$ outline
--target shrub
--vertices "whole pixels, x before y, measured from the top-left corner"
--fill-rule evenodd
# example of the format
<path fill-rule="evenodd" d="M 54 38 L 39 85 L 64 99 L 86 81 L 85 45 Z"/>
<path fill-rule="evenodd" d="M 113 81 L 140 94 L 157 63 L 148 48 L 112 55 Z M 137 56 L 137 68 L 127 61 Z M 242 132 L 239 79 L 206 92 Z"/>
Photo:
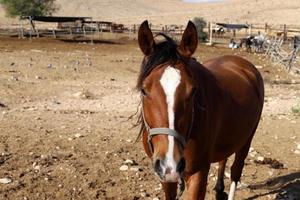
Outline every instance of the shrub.
<path fill-rule="evenodd" d="M 296 105 L 298 106 L 293 106 L 291 109 L 293 114 L 296 115 L 300 115 L 300 105 Z"/>
<path fill-rule="evenodd" d="M 204 28 L 205 28 L 207 24 L 205 20 L 201 17 L 195 17 L 193 20 L 193 22 L 195 25 L 197 29 L 198 37 L 200 41 L 201 42 L 205 42 L 207 39 L 207 33 L 204 32 Z"/>
<path fill-rule="evenodd" d="M 52 15 L 58 8 L 56 4 L 55 5 L 55 0 L 0 0 L 0 2 L 3 6 L 6 12 L 6 15 L 10 17 L 23 16 L 35 16 Z"/>

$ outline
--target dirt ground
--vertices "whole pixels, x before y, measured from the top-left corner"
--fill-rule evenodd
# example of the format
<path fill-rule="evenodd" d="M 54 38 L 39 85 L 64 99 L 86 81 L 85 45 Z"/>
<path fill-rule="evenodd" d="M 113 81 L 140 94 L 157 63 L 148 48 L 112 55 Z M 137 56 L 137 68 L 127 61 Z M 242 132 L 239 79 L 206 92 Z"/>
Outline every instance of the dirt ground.
<path fill-rule="evenodd" d="M 22 200 L 65 199 L 144 199 L 164 198 L 158 179 L 154 175 L 150 160 L 145 155 L 140 142 L 134 143 L 139 129 L 133 128 L 136 118 L 128 120 L 129 116 L 135 113 L 139 102 L 139 95 L 134 88 L 142 56 L 135 41 L 116 43 L 71 43 L 46 39 L 24 40 L 8 38 L 0 38 L 0 183 L 0 194 L 0 199 Z M 236 199 L 300 199 L 300 76 L 289 74 L 278 66 L 273 66 L 261 55 L 249 54 L 245 52 L 200 45 L 195 55 L 199 61 L 220 55 L 229 54 L 236 54 L 247 58 L 259 68 L 265 80 L 266 99 L 262 118 L 251 148 L 236 195 Z M 209 176 L 207 199 L 214 199 L 213 187 L 216 181 L 216 165 L 212 164 Z M 229 190 L 230 159 L 226 171 L 226 191 Z M 264 158 L 274 159 L 270 164 L 259 162 Z M 127 170 L 119 170 L 122 165 L 128 166 Z"/>

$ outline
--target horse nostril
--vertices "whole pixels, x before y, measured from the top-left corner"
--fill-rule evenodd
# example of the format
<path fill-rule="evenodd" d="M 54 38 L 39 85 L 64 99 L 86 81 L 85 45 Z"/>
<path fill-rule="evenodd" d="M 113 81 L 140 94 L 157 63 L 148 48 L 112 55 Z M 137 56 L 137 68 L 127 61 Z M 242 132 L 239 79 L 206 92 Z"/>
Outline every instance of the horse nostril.
<path fill-rule="evenodd" d="M 183 158 L 181 158 L 177 165 L 177 170 L 176 168 L 177 172 L 182 173 L 184 171 L 186 163 L 185 164 L 185 159 Z"/>
<path fill-rule="evenodd" d="M 154 169 L 156 173 L 160 174 L 162 172 L 161 161 L 160 159 L 156 159 L 154 163 Z"/>

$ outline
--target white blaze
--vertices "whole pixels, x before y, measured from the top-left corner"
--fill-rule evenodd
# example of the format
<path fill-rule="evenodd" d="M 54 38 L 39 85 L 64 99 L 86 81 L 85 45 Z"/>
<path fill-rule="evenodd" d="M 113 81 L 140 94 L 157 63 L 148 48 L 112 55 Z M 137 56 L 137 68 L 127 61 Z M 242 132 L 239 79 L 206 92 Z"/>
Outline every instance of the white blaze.
<path fill-rule="evenodd" d="M 174 68 L 170 66 L 168 66 L 165 70 L 160 80 L 160 82 L 165 93 L 167 106 L 168 116 L 169 128 L 171 129 L 175 129 L 174 122 L 175 118 L 174 113 L 174 103 L 175 93 L 181 79 L 180 72 L 179 70 Z M 168 167 L 171 167 L 173 173 L 176 169 L 176 163 L 174 159 L 174 137 L 168 135 L 168 141 L 169 141 L 167 154 L 166 155 L 166 163 Z"/>

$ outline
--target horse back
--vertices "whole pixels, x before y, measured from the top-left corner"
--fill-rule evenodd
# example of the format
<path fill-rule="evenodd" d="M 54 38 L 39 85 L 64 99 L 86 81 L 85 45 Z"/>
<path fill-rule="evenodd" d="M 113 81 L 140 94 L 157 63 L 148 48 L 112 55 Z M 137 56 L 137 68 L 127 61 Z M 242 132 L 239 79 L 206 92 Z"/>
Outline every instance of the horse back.
<path fill-rule="evenodd" d="M 207 112 L 215 112 L 211 118 L 215 125 L 215 138 L 213 146 L 215 147 L 214 152 L 213 161 L 221 160 L 235 152 L 245 144 L 253 135 L 259 121 L 263 106 L 264 92 L 263 80 L 259 72 L 252 63 L 238 56 L 223 56 L 204 62 L 203 64 L 211 73 L 214 79 L 209 79 L 211 85 L 216 85 L 214 91 L 211 91 L 207 98 L 216 98 L 214 99 L 206 99 L 214 104 L 210 106 L 211 111 Z"/>

